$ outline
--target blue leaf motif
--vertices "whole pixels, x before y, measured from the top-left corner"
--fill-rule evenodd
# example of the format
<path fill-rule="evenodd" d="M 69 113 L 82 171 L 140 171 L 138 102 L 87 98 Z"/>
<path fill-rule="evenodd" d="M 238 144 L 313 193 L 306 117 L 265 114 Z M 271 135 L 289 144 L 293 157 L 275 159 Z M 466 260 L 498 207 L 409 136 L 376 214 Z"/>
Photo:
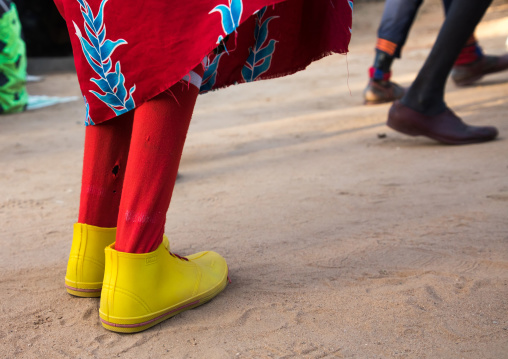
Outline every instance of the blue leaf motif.
<path fill-rule="evenodd" d="M 127 91 L 125 87 L 125 80 L 124 75 L 120 73 L 119 79 L 119 83 L 117 87 L 116 95 L 124 104 L 127 98 Z"/>
<path fill-rule="evenodd" d="M 134 92 L 136 88 L 136 85 L 133 85 L 129 91 L 129 96 L 126 102 L 125 103 L 125 107 L 131 109 L 135 107 L 134 99 L 133 99 L 132 95 Z"/>
<path fill-rule="evenodd" d="M 88 43 L 82 38 L 80 38 L 80 41 L 82 46 L 83 52 L 87 61 L 96 73 L 100 74 L 101 72 L 102 74 L 102 68 L 95 62 L 92 59 L 86 48 L 85 43 Z"/>
<path fill-rule="evenodd" d="M 80 37 L 80 41 L 82 46 L 83 51 L 91 57 L 96 63 L 100 63 L 100 56 L 96 49 L 86 40 L 82 37 Z"/>
<path fill-rule="evenodd" d="M 90 92 L 92 93 L 96 96 L 102 101 L 110 106 L 114 106 L 119 107 L 123 106 L 123 104 L 114 93 L 110 93 L 108 92 L 104 94 L 101 94 L 95 91 L 91 90 Z"/>
<path fill-rule="evenodd" d="M 96 33 L 97 32 L 100 30 L 103 24 L 103 13 L 104 7 L 106 3 L 109 0 L 105 0 L 101 2 L 101 3 L 99 11 L 93 22 Z"/>
<path fill-rule="evenodd" d="M 100 46 L 100 54 L 102 59 L 106 59 L 110 57 L 114 50 L 119 46 L 127 43 L 125 40 L 121 39 L 116 41 L 112 41 L 108 39 Z"/>
<path fill-rule="evenodd" d="M 211 64 L 210 64 L 205 68 L 205 72 L 204 72 L 202 84 L 200 88 L 200 93 L 204 93 L 209 91 L 212 90 L 212 89 L 216 82 L 217 70 L 219 63 L 220 59 L 224 53 L 219 53 L 221 54 L 216 55 Z"/>
<path fill-rule="evenodd" d="M 236 29 L 240 24 L 241 17 L 243 9 L 243 5 L 242 0 L 232 0 L 231 2 L 230 0 L 231 15 L 235 25 Z"/>
<path fill-rule="evenodd" d="M 253 81 L 259 77 L 261 75 L 266 72 L 270 68 L 271 64 L 271 60 L 272 56 L 270 54 L 270 56 L 264 59 L 263 62 L 258 65 L 255 66 L 254 69 L 252 77 L 253 78 L 252 82 Z"/>
<path fill-rule="evenodd" d="M 255 46 L 249 49 L 249 55 L 244 66 L 241 71 L 244 81 L 249 82 L 255 81 L 260 76 L 267 71 L 268 71 L 271 65 L 272 56 L 275 51 L 276 40 L 272 39 L 267 42 L 268 36 L 268 26 L 271 21 L 277 17 L 273 16 L 263 20 L 266 9 L 266 7 L 258 11 L 256 27 L 254 32 L 255 42 L 256 40 Z"/>
<path fill-rule="evenodd" d="M 351 9 L 351 12 L 353 12 L 353 9 L 354 5 L 353 1 L 349 0 L 348 1 L 348 3 Z M 349 29 L 350 33 L 352 33 L 352 29 L 350 27 Z"/>
<path fill-rule="evenodd" d="M 218 12 L 221 14 L 222 21 L 222 25 L 223 29 L 226 34 L 232 33 L 235 29 L 234 21 L 233 21 L 230 8 L 225 5 L 218 5 L 209 13 Z"/>
<path fill-rule="evenodd" d="M 247 79 L 251 79 L 253 74 L 252 67 L 250 67 L 244 66 L 241 71 L 242 76 L 246 82 L 251 82 Z"/>
<path fill-rule="evenodd" d="M 88 102 L 86 98 L 86 96 L 83 96 L 85 104 L 86 115 L 85 116 L 85 126 L 94 125 L 95 125 L 94 121 L 91 118 L 89 112 L 89 106 Z"/>
<path fill-rule="evenodd" d="M 86 1 L 85 0 L 86 10 L 83 14 L 84 19 L 87 25 L 94 31 L 95 31 L 93 23 L 93 16 L 92 11 L 90 7 Z"/>
<path fill-rule="evenodd" d="M 107 59 L 105 63 L 103 60 L 103 67 L 104 73 L 108 73 L 110 71 L 112 64 L 111 59 Z"/>
<path fill-rule="evenodd" d="M 99 40 L 91 32 L 87 26 L 85 26 L 85 30 L 93 48 L 95 49 L 99 48 Z"/>
<path fill-rule="evenodd" d="M 120 60 L 115 63 L 114 71 L 112 71 L 112 62 L 111 57 L 115 49 L 119 46 L 128 43 L 124 39 L 112 40 L 106 38 L 106 27 L 104 23 L 104 7 L 108 0 L 102 0 L 97 15 L 94 16 L 92 10 L 86 0 L 77 0 L 81 7 L 81 11 L 84 21 L 83 26 L 88 39 L 85 38 L 78 26 L 74 23 L 76 34 L 80 41 L 85 58 L 94 71 L 100 77 L 90 79 L 102 92 L 90 90 L 97 98 L 103 102 L 118 115 L 135 108 L 135 103 L 132 96 L 136 87 L 134 84 L 127 93 L 125 86 L 125 78 L 121 71 Z"/>
<path fill-rule="evenodd" d="M 268 56 L 272 55 L 275 49 L 276 40 L 272 39 L 271 38 L 268 45 L 259 50 L 256 54 L 256 62 L 254 63 L 255 67 L 259 61 L 264 60 L 266 61 L 266 58 L 268 58 Z"/>
<path fill-rule="evenodd" d="M 256 38 L 257 39 L 256 44 L 256 50 L 259 50 L 260 48 L 265 42 L 267 38 L 268 34 L 268 23 L 276 17 L 270 17 L 260 26 L 258 31 L 257 32 L 258 34 Z M 256 26 L 257 30 L 258 26 Z"/>
<path fill-rule="evenodd" d="M 265 12 L 266 12 L 267 7 L 260 9 L 257 13 L 258 20 L 259 19 L 263 17 Z M 260 28 L 257 25 L 255 29 L 255 33 L 254 35 L 255 39 L 257 39 L 259 35 Z"/>
<path fill-rule="evenodd" d="M 255 58 L 255 54 L 252 48 L 250 48 L 249 51 L 249 55 L 246 61 L 247 65 L 249 65 L 248 67 L 252 69 L 254 66 Z"/>
<path fill-rule="evenodd" d="M 226 35 L 231 33 L 236 30 L 240 23 L 243 10 L 243 4 L 242 0 L 228 0 L 228 5 L 223 4 L 215 6 L 209 13 L 210 14 L 214 12 L 219 12 L 221 16 L 222 28 Z"/>
<path fill-rule="evenodd" d="M 106 34 L 106 29 L 104 26 L 102 30 L 98 35 L 98 39 L 100 44 L 102 44 L 104 42 Z"/>
<path fill-rule="evenodd" d="M 97 79 L 96 78 L 92 78 L 91 81 L 95 83 L 99 88 L 104 88 L 109 86 L 108 82 L 105 80 L 101 78 Z"/>
<path fill-rule="evenodd" d="M 262 18 L 267 9 L 266 5 L 265 7 L 261 8 L 257 13 L 258 18 Z"/>
<path fill-rule="evenodd" d="M 120 80 L 119 78 L 119 74 L 121 73 L 120 67 L 120 63 L 118 62 L 116 62 L 115 67 L 115 71 L 113 72 L 108 73 L 106 76 L 106 80 L 112 90 L 117 87 Z"/>

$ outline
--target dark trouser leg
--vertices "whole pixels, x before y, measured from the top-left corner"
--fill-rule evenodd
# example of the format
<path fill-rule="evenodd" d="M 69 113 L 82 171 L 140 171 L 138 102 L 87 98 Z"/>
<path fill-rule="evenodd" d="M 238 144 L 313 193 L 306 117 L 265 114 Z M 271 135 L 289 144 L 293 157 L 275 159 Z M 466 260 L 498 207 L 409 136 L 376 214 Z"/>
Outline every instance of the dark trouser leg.
<path fill-rule="evenodd" d="M 440 31 L 437 39 L 430 53 L 412 86 L 401 100 L 402 104 L 418 112 L 431 116 L 445 111 L 446 107 L 444 100 L 444 90 L 446 81 L 449 73 L 457 57 L 466 41 L 481 19 L 490 4 L 493 0 L 463 0 L 453 2 L 449 10 L 445 21 Z"/>
<path fill-rule="evenodd" d="M 442 0 L 444 8 L 445 14 L 447 14 L 450 8 L 452 3 L 453 3 L 453 0 Z"/>
<path fill-rule="evenodd" d="M 387 53 L 388 55 L 399 58 L 400 57 L 401 49 L 405 44 L 408 34 L 420 5 L 422 4 L 422 0 L 387 0 L 385 6 L 382 18 L 378 30 L 378 39 L 385 41 L 378 42 L 376 49 Z"/>
<path fill-rule="evenodd" d="M 474 62 L 483 57 L 483 52 L 476 39 L 474 33 L 474 29 L 466 43 L 461 50 L 455 62 L 455 65 L 465 65 L 470 64 Z M 443 0 L 443 4 L 446 15 L 447 14 L 454 0 Z"/>
<path fill-rule="evenodd" d="M 395 57 L 399 58 L 402 48 L 406 41 L 410 29 L 414 21 L 417 11 L 423 0 L 387 0 L 385 4 L 383 15 L 378 30 L 378 39 L 376 45 L 376 55 L 373 67 L 374 71 L 370 76 L 376 80 L 390 80 L 385 74 L 390 73 L 393 60 Z"/>
<path fill-rule="evenodd" d="M 376 54 L 373 66 L 369 70 L 370 80 L 364 92 L 365 104 L 374 104 L 388 102 L 401 98 L 404 93 L 404 89 L 395 83 L 390 81 L 392 63 L 395 57 L 400 57 L 401 49 L 405 42 L 417 12 L 417 11 L 423 0 L 387 0 L 385 4 L 383 15 L 378 30 L 378 39 L 376 45 Z"/>

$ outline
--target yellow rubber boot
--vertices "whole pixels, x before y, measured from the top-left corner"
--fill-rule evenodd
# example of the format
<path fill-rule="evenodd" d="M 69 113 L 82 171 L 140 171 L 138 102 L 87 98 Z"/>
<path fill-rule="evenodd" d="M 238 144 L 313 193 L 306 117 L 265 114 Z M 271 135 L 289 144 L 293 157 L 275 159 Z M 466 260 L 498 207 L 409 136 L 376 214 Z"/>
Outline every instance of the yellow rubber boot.
<path fill-rule="evenodd" d="M 67 292 L 75 296 L 84 297 L 100 297 L 104 274 L 105 263 L 104 248 L 115 242 L 116 228 L 103 228 L 75 222 L 74 227 L 73 240 L 70 253 L 65 280 L 65 284 Z"/>
<path fill-rule="evenodd" d="M 226 287 L 228 280 L 228 268 L 225 259 L 215 252 L 202 252 L 183 258 L 169 252 L 169 240 L 164 236 L 163 242 L 155 251 L 144 254 L 134 254 L 115 251 L 113 244 L 106 248 L 106 266 L 99 313 L 102 324 L 106 329 L 117 332 L 132 333 L 147 329 L 185 310 L 193 308 L 205 303 L 217 295 Z"/>

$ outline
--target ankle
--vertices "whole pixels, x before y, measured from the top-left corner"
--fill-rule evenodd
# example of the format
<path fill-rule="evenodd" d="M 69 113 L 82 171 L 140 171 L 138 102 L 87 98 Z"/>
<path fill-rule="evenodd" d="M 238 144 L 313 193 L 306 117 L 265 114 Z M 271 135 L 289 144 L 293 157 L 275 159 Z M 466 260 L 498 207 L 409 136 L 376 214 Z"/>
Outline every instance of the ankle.
<path fill-rule="evenodd" d="M 404 96 L 400 101 L 404 106 L 408 107 L 413 110 L 427 116 L 434 116 L 445 111 L 447 107 L 445 102 L 441 100 L 429 99 L 417 98 L 419 99 L 413 99 L 409 96 Z"/>
<path fill-rule="evenodd" d="M 390 80 L 391 76 L 391 71 L 385 72 L 381 69 L 380 68 L 370 67 L 369 70 L 369 76 L 373 81 L 380 82 L 387 82 Z"/>
<path fill-rule="evenodd" d="M 391 66 L 394 58 L 393 54 L 381 49 L 376 48 L 376 54 L 373 66 L 369 70 L 369 77 L 375 81 L 389 81 L 391 76 Z M 383 39 L 379 39 L 378 42 Z"/>
<path fill-rule="evenodd" d="M 480 46 L 476 43 L 469 45 L 462 48 L 462 49 L 453 66 L 466 66 L 471 64 L 477 61 L 483 57 L 483 52 Z"/>

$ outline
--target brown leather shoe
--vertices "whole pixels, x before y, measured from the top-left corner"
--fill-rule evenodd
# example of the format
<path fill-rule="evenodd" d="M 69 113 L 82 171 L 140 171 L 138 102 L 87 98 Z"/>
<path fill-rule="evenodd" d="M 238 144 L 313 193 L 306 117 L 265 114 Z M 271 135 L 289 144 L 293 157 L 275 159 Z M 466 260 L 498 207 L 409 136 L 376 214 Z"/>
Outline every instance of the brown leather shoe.
<path fill-rule="evenodd" d="M 389 81 L 375 81 L 371 78 L 364 92 L 365 104 L 378 104 L 390 102 L 402 98 L 405 92 L 405 89 L 399 85 L 393 82 Z"/>
<path fill-rule="evenodd" d="M 501 71 L 508 69 L 508 54 L 501 56 L 493 56 L 485 55 L 480 59 L 470 64 L 466 65 L 454 66 L 451 73 L 451 77 L 457 86 L 465 86 L 470 85 L 476 81 L 480 80 L 485 75 Z"/>
<path fill-rule="evenodd" d="M 448 108 L 443 112 L 434 116 L 428 116 L 415 111 L 397 101 L 395 101 L 389 111 L 387 125 L 391 128 L 399 132 L 412 136 L 425 136 L 445 144 L 455 145 L 479 143 L 489 141 L 494 139 L 498 136 L 498 131 L 495 127 L 487 126 L 480 127 L 467 125 Z"/>

